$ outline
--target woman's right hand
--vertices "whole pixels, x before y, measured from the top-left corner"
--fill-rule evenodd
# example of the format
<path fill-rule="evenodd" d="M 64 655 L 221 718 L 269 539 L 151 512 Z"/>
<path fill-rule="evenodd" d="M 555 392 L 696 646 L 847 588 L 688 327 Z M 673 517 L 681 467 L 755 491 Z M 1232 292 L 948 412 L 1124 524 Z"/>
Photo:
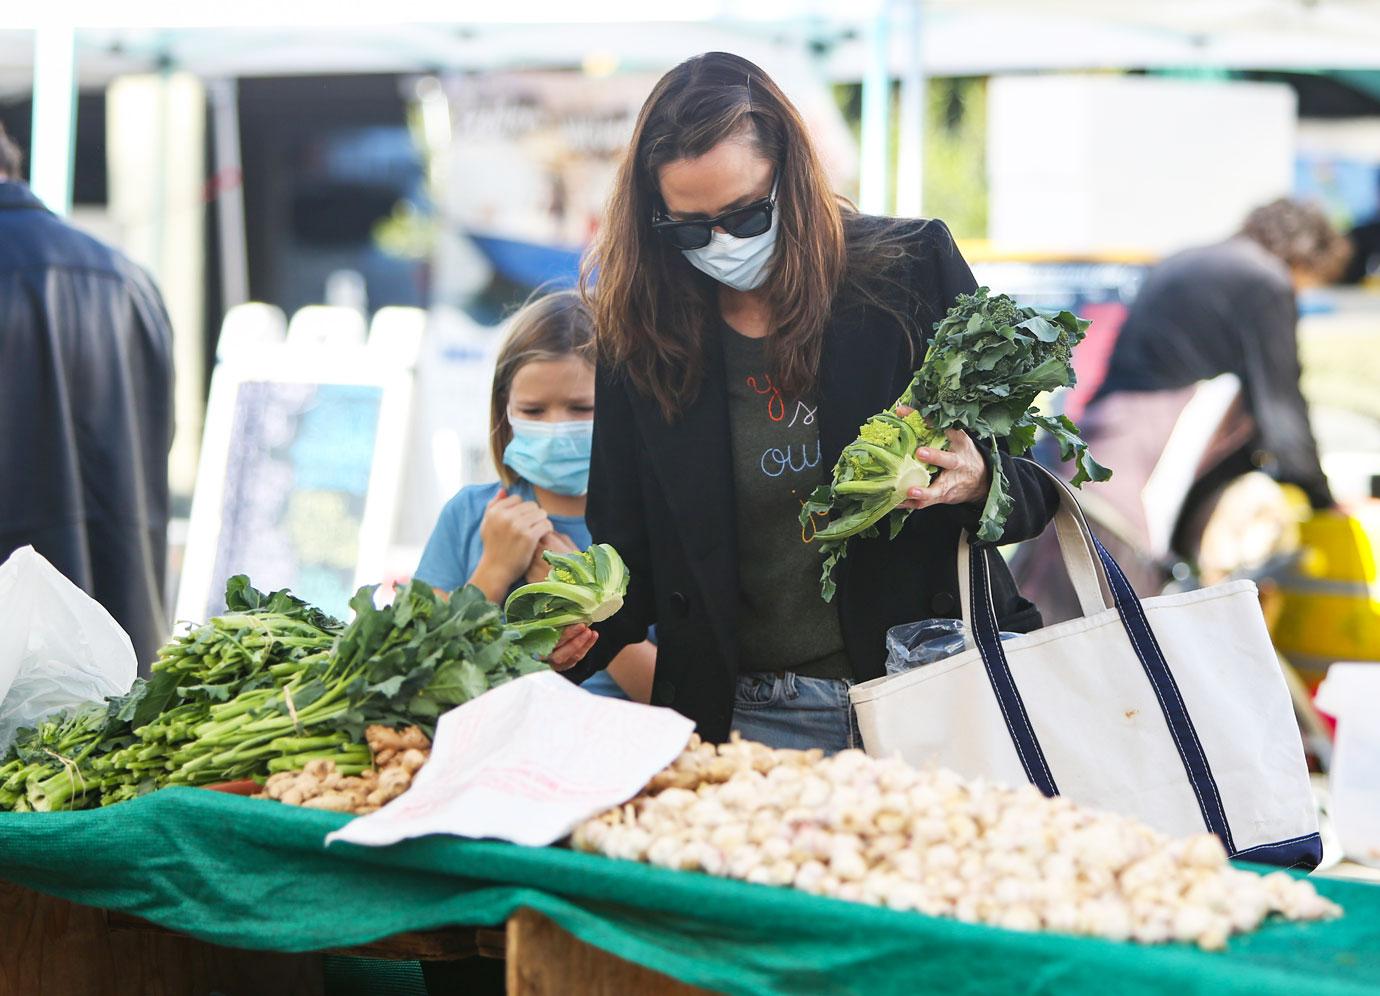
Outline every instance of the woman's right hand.
<path fill-rule="evenodd" d="M 514 582 L 523 577 L 542 538 L 552 531 L 548 515 L 534 502 L 524 500 L 501 489 L 486 507 L 480 530 L 483 552 L 471 582 L 481 588 L 491 600 L 500 601 Z"/>
<path fill-rule="evenodd" d="M 586 625 L 578 624 L 564 629 L 556 646 L 547 658 L 547 663 L 556 671 L 566 671 L 581 661 L 598 640 L 598 633 Z"/>

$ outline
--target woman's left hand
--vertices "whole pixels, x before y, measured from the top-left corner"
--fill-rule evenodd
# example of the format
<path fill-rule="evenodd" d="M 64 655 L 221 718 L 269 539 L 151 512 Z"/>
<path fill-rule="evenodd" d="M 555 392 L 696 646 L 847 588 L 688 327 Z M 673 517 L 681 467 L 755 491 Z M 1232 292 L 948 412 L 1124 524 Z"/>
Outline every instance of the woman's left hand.
<path fill-rule="evenodd" d="M 545 661 L 556 671 L 566 671 L 581 661 L 598 640 L 599 634 L 584 624 L 576 624 L 567 627 L 562 631 L 559 641 Z"/>
<path fill-rule="evenodd" d="M 961 505 L 985 500 L 991 485 L 991 471 L 986 458 L 967 434 L 961 430 L 951 429 L 946 432 L 950 449 L 942 450 L 923 447 L 917 449 L 916 458 L 943 470 L 928 487 L 910 489 L 910 498 L 898 507 L 912 510 L 940 504 Z M 902 406 L 895 411 L 902 417 L 908 415 L 912 409 Z"/>

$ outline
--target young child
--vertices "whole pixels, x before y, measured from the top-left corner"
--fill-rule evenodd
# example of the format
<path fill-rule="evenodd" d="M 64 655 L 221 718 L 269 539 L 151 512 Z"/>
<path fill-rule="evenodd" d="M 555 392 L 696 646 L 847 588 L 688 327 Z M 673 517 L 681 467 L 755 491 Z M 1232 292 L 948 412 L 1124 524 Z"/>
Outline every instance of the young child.
<path fill-rule="evenodd" d="M 594 405 L 594 371 L 589 355 L 594 334 L 589 313 L 577 292 L 565 291 L 539 298 L 518 311 L 497 359 L 491 399 L 490 444 L 500 483 L 465 486 L 444 508 L 423 553 L 415 577 L 448 592 L 471 582 L 500 605 L 515 586 L 545 578 L 550 568 L 540 555 L 547 550 L 564 553 L 586 549 L 592 541 L 584 520 Z M 648 702 L 655 663 L 655 645 L 648 642 L 625 648 L 606 670 L 589 678 L 582 687 L 596 693 Z"/>

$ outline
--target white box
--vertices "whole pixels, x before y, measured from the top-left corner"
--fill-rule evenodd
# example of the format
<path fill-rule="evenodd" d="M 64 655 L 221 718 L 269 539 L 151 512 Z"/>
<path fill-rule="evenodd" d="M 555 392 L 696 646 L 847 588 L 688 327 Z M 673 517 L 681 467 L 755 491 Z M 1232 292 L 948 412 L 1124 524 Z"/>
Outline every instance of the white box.
<path fill-rule="evenodd" d="M 1329 773 L 1330 809 L 1334 828 L 1346 858 L 1370 865 L 1380 865 L 1380 730 L 1374 720 L 1380 707 L 1380 665 L 1372 663 L 1336 663 L 1331 666 L 1316 695 L 1316 706 L 1337 720 L 1336 740 Z"/>
<path fill-rule="evenodd" d="M 1297 113 L 1295 93 L 1283 84 L 1179 80 L 1146 77 L 1049 75 L 997 77 L 988 86 L 989 238 L 999 248 L 1077 253 L 1139 249 L 1162 253 L 1223 238 L 1235 232 L 1249 209 L 1290 192 L 1293 181 Z"/>

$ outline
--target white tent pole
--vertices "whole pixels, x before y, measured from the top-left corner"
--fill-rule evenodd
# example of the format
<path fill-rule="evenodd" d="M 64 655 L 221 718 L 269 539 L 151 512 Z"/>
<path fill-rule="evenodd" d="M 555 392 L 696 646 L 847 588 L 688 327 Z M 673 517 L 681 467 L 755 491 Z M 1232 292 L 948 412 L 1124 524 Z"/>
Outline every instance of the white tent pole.
<path fill-rule="evenodd" d="M 215 175 L 215 191 L 218 225 L 222 304 L 224 310 L 249 301 L 248 272 L 243 195 L 241 150 L 237 95 L 237 79 L 218 79 L 208 83 L 211 106 L 211 125 L 213 132 Z"/>
<path fill-rule="evenodd" d="M 889 60 L 889 16 L 890 0 L 880 0 L 879 8 L 870 27 L 867 67 L 862 83 L 861 146 L 859 205 L 864 212 L 883 215 L 887 210 L 890 107 L 891 102 Z"/>
<path fill-rule="evenodd" d="M 53 212 L 65 216 L 71 213 L 75 142 L 76 102 L 75 69 L 75 32 L 71 23 L 58 23 L 41 25 L 35 32 L 32 119 L 30 159 L 30 186 L 36 196 Z"/>
<path fill-rule="evenodd" d="M 923 172 L 926 96 L 926 77 L 923 59 L 923 0 L 908 0 L 909 16 L 906 22 L 906 62 L 901 78 L 899 120 L 899 143 L 897 169 L 896 214 L 905 217 L 920 217 L 923 210 Z"/>

